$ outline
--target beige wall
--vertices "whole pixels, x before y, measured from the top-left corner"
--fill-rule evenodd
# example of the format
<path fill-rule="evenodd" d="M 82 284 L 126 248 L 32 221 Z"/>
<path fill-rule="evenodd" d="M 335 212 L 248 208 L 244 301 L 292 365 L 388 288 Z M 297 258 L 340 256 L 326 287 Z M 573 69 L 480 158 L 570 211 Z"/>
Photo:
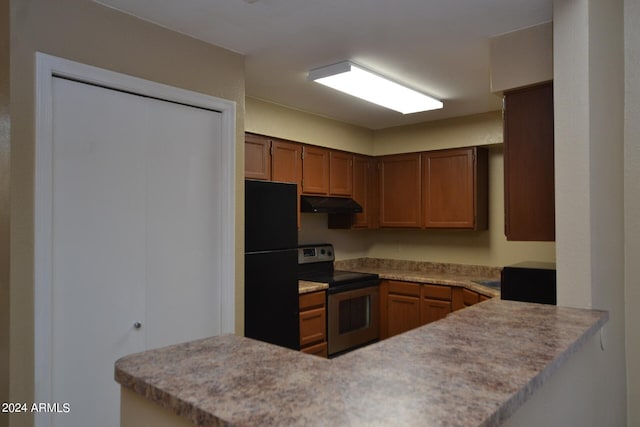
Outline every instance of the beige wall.
<path fill-rule="evenodd" d="M 366 256 L 373 257 L 501 266 L 525 260 L 546 261 L 555 261 L 555 245 L 551 242 L 507 242 L 504 236 L 503 155 L 501 144 L 503 139 L 501 115 L 499 111 L 440 121 L 374 131 L 370 131 L 273 104 L 248 98 L 246 121 L 248 131 L 291 139 L 302 142 L 362 153 L 379 155 L 478 145 L 490 145 L 490 231 L 477 232 L 457 231 L 393 230 L 327 230 L 327 216 L 322 214 L 303 214 L 299 243 L 333 242 L 336 248 L 336 258 L 340 260 Z M 334 135 L 345 135 L 345 143 Z M 368 152 L 363 149 L 372 144 Z"/>
<path fill-rule="evenodd" d="M 640 28 L 637 24 L 640 20 L 640 1 L 625 1 L 625 80 L 625 145 L 624 149 L 625 221 L 625 275 L 626 289 L 625 293 L 627 382 L 628 394 L 628 426 L 640 426 L 640 393 L 640 321 L 640 265 L 638 261 L 640 257 L 640 123 L 638 119 L 640 115 Z"/>
<path fill-rule="evenodd" d="M 458 147 L 498 144 L 503 142 L 503 136 L 501 112 L 496 111 L 487 113 L 423 123 L 414 125 L 384 129 L 374 132 L 374 155 L 381 155 Z"/>
<path fill-rule="evenodd" d="M 583 417 L 590 426 L 627 426 L 627 404 L 625 358 L 625 291 L 624 178 L 623 174 L 624 158 L 624 111 L 623 0 L 554 0 L 554 59 L 556 208 L 558 283 L 558 305 L 599 308 L 609 311 L 610 319 L 604 329 L 605 346 L 589 377 L 566 399 L 588 401 Z M 629 404 L 637 407 L 637 403 L 629 400 Z M 557 405 L 566 404 L 561 399 Z"/>
<path fill-rule="evenodd" d="M 494 93 L 547 81 L 553 80 L 553 24 L 550 22 L 490 38 L 490 59 L 491 89 Z"/>
<path fill-rule="evenodd" d="M 244 94 L 244 60 L 242 56 L 164 29 L 86 0 L 11 0 L 11 165 L 11 184 L 10 335 L 10 401 L 33 402 L 33 353 L 34 303 L 33 254 L 34 232 L 33 228 L 34 142 L 34 55 L 37 51 L 126 74 L 235 101 L 237 105 L 236 139 L 243 142 Z M 242 223 L 237 225 L 236 239 L 239 256 L 236 267 L 238 292 L 242 290 L 243 256 Z M 243 144 L 237 144 L 236 182 L 241 183 L 243 178 Z M 31 426 L 31 415 L 12 415 L 11 426 Z M 237 211 L 243 211 L 242 185 L 237 185 Z"/>
<path fill-rule="evenodd" d="M 0 0 L 0 403 L 9 401 L 9 273 L 9 161 L 10 149 L 9 92 L 9 6 L 9 0 Z M 0 413 L 0 427 L 6 427 L 8 423 L 8 416 Z"/>
<path fill-rule="evenodd" d="M 246 106 L 245 127 L 246 131 L 295 141 L 368 155 L 373 154 L 372 131 L 364 128 L 307 113 L 260 100 L 255 98 L 246 97 Z"/>

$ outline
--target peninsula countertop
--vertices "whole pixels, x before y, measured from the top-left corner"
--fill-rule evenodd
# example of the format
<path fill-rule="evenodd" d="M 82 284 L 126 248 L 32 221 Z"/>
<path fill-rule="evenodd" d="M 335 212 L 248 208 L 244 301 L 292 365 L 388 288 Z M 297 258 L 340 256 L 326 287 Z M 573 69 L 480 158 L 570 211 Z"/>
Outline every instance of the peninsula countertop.
<path fill-rule="evenodd" d="M 576 351 L 607 322 L 608 312 L 567 308 L 492 299 L 451 314 L 446 318 L 333 359 L 327 360 L 242 337 L 227 335 L 209 338 L 127 356 L 115 362 L 115 378 L 120 384 L 199 426 L 228 425 L 348 425 L 355 426 L 376 425 L 499 426 Z"/>

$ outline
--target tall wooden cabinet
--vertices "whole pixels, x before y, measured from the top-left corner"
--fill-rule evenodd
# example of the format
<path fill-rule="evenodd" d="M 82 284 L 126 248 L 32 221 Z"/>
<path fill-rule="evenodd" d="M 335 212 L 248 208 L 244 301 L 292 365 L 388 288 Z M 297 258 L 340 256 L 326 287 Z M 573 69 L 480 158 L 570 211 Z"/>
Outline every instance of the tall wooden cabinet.
<path fill-rule="evenodd" d="M 505 232 L 507 240 L 522 241 L 555 241 L 554 167 L 554 137 L 553 86 L 551 82 L 539 85 L 505 92 L 504 101 L 504 164 L 505 208 Z"/>

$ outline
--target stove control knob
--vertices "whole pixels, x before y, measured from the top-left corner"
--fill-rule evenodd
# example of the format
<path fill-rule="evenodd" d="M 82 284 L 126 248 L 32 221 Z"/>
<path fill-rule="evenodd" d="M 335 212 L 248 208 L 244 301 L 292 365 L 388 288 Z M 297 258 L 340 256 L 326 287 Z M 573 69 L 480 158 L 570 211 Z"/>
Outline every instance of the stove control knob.
<path fill-rule="evenodd" d="M 321 249 L 320 251 L 321 255 L 324 255 L 325 253 L 325 249 Z"/>
<path fill-rule="evenodd" d="M 332 256 L 332 252 L 330 251 L 328 251 L 327 255 L 330 256 Z"/>

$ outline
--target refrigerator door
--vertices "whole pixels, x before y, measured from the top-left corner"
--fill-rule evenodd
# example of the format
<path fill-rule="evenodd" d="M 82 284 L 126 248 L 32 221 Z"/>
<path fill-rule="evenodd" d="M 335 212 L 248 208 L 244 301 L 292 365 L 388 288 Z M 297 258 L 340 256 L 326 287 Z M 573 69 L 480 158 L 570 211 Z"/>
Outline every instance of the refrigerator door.
<path fill-rule="evenodd" d="M 297 263 L 297 249 L 252 253 L 245 254 L 245 336 L 289 348 L 299 350 L 299 325 Z"/>
<path fill-rule="evenodd" d="M 297 184 L 280 183 L 246 180 L 245 185 L 245 252 L 251 252 L 297 248 Z"/>

